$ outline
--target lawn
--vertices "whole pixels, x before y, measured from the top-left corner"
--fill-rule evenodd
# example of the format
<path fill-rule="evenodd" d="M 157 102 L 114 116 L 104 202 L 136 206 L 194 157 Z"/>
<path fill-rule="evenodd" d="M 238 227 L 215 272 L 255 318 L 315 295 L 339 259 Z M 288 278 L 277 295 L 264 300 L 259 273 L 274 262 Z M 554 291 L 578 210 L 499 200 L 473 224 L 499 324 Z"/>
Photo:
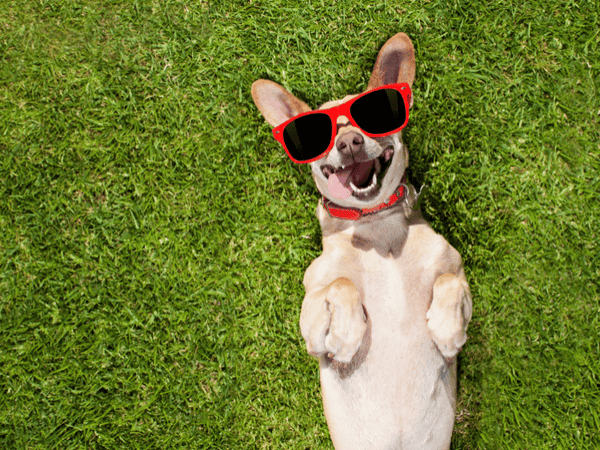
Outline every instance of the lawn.
<path fill-rule="evenodd" d="M 299 327 L 303 273 L 321 250 L 320 231 L 314 212 L 318 196 L 307 167 L 290 162 L 249 97 L 252 81 L 264 77 L 279 83 L 312 106 L 364 90 L 380 46 L 396 32 L 405 31 L 415 44 L 417 68 L 410 122 L 402 133 L 410 152 L 409 180 L 417 186 L 429 185 L 421 207 L 432 226 L 462 253 L 475 304 L 469 339 L 459 358 L 459 397 L 452 449 L 600 449 L 600 99 L 600 11 L 598 2 L 491 2 L 441 1 L 406 2 L 242 0 L 234 1 L 1 0 L 0 21 L 0 449 L 332 449 L 319 394 L 317 362 L 306 353 Z"/>

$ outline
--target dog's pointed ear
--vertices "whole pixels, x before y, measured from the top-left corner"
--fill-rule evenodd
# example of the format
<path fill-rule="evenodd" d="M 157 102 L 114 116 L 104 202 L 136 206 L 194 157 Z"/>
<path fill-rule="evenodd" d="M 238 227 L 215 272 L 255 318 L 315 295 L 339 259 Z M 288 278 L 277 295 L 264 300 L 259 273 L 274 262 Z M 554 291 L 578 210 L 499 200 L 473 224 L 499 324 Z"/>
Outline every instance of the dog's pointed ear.
<path fill-rule="evenodd" d="M 297 98 L 280 85 L 272 81 L 259 79 L 253 83 L 251 90 L 252 97 L 256 105 L 268 123 L 274 127 L 301 113 L 307 112 L 311 110 L 309 106 Z"/>
<path fill-rule="evenodd" d="M 397 33 L 386 42 L 379 53 L 374 67 L 373 72 L 368 84 L 368 90 L 370 90 L 384 85 L 396 83 L 407 83 L 412 87 L 415 75 L 415 57 L 413 44 L 409 37 L 404 33 Z"/>

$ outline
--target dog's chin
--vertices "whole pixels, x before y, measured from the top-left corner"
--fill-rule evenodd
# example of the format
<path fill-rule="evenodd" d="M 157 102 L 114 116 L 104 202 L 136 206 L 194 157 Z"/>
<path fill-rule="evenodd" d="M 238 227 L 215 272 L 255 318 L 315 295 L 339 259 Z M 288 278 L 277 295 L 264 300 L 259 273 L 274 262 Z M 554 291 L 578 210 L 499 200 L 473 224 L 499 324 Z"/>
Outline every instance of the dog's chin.
<path fill-rule="evenodd" d="M 315 177 L 319 191 L 329 200 L 342 206 L 357 207 L 368 207 L 374 204 L 379 204 L 392 194 L 388 192 L 389 178 L 391 178 L 391 168 L 397 155 L 394 147 L 388 147 L 377 157 L 372 160 L 366 161 L 351 165 L 336 167 L 329 164 L 317 164 Z M 352 172 L 342 188 L 346 196 L 334 195 L 330 190 L 330 177 L 348 170 Z"/>

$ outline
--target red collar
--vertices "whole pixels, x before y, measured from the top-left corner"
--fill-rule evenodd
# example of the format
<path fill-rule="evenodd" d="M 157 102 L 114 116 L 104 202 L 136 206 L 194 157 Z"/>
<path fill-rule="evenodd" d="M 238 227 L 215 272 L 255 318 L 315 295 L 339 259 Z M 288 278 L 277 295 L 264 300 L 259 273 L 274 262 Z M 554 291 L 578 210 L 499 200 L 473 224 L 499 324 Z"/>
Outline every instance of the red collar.
<path fill-rule="evenodd" d="M 403 176 L 402 182 L 390 197 L 383 203 L 372 208 L 367 209 L 363 209 L 348 207 L 344 207 L 336 204 L 324 197 L 322 203 L 324 207 L 329 213 L 333 217 L 349 220 L 358 220 L 363 216 L 375 213 L 383 209 L 389 208 L 407 196 L 407 187 L 404 183 L 405 180 Z"/>

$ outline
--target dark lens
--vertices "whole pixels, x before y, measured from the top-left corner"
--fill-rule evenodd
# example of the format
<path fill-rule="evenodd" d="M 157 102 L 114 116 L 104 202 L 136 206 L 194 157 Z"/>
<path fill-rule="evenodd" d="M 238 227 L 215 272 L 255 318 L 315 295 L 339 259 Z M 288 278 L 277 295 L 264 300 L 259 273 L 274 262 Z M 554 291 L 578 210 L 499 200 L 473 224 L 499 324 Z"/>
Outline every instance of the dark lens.
<path fill-rule="evenodd" d="M 300 117 L 286 126 L 283 132 L 284 141 L 289 152 L 296 160 L 303 161 L 307 161 L 321 155 L 328 147 L 331 141 L 332 131 L 332 125 L 331 120 L 328 115 L 321 113 L 316 113 Z"/>
<path fill-rule="evenodd" d="M 382 89 L 365 95 L 357 100 L 351 105 L 350 110 L 352 117 L 363 131 L 373 134 L 380 134 L 387 133 L 402 126 L 406 120 L 406 111 L 404 102 L 401 93 L 394 89 Z"/>

